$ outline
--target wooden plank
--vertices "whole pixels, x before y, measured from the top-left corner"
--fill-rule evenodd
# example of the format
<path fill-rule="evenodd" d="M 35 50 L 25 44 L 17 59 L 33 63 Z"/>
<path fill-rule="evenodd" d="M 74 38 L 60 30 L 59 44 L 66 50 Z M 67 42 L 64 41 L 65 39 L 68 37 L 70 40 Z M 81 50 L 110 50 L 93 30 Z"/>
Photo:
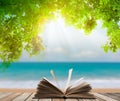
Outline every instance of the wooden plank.
<path fill-rule="evenodd" d="M 39 101 L 39 99 L 33 99 L 33 98 L 36 93 L 34 93 L 25 101 Z"/>
<path fill-rule="evenodd" d="M 82 99 L 82 101 L 88 101 L 88 99 Z"/>
<path fill-rule="evenodd" d="M 119 101 L 117 100 L 116 100 L 107 96 L 100 94 L 96 93 L 92 93 L 97 97 L 100 98 L 106 101 Z"/>
<path fill-rule="evenodd" d="M 51 101 L 64 101 L 66 100 L 62 98 L 58 99 L 59 98 L 55 99 L 51 99 Z"/>
<path fill-rule="evenodd" d="M 94 101 L 101 101 L 99 99 L 95 99 Z"/>
<path fill-rule="evenodd" d="M 78 101 L 83 101 L 83 99 L 78 99 Z"/>
<path fill-rule="evenodd" d="M 102 95 L 104 95 L 117 100 L 120 101 L 120 97 L 116 95 L 113 93 L 105 93 Z"/>
<path fill-rule="evenodd" d="M 32 101 L 39 101 L 39 99 L 31 99 L 33 100 L 29 100 Z"/>
<path fill-rule="evenodd" d="M 90 101 L 100 101 L 97 99 L 89 99 L 91 100 L 87 100 Z"/>
<path fill-rule="evenodd" d="M 79 98 L 79 101 L 96 101 L 96 99 L 82 99 L 80 100 Z"/>
<path fill-rule="evenodd" d="M 79 101 L 100 101 L 97 99 L 79 99 Z"/>
<path fill-rule="evenodd" d="M 98 99 L 96 99 L 94 100 L 92 101 L 105 101 L 107 100 Z"/>
<path fill-rule="evenodd" d="M 36 94 L 34 93 L 33 93 L 24 101 L 39 101 L 39 99 L 33 99 L 34 95 Z"/>
<path fill-rule="evenodd" d="M 98 101 L 106 101 L 106 100 L 99 97 L 96 97 Z"/>
<path fill-rule="evenodd" d="M 81 101 L 101 101 L 97 99 L 80 99 L 82 100 L 78 100 Z"/>
<path fill-rule="evenodd" d="M 0 95 L 4 93 L 6 92 L 0 92 Z"/>
<path fill-rule="evenodd" d="M 66 101 L 79 101 L 79 99 L 66 99 Z"/>
<path fill-rule="evenodd" d="M 11 92 L 1 92 L 0 95 L 0 99 L 1 99 L 10 95 L 11 94 L 13 93 Z"/>
<path fill-rule="evenodd" d="M 120 97 L 120 93 L 113 93 L 117 96 Z"/>
<path fill-rule="evenodd" d="M 83 99 L 83 101 L 94 101 L 96 100 L 90 99 Z"/>
<path fill-rule="evenodd" d="M 88 99 L 82 99 L 82 101 L 88 101 Z M 89 101 L 90 101 L 90 100 L 89 99 Z"/>
<path fill-rule="evenodd" d="M 48 98 L 49 99 L 44 98 L 40 99 L 33 99 L 33 98 L 36 93 L 34 93 L 25 101 L 52 101 L 52 100 Z"/>
<path fill-rule="evenodd" d="M 53 101 L 53 100 L 49 98 L 47 99 L 40 99 L 37 101 Z"/>
<path fill-rule="evenodd" d="M 84 101 L 86 99 L 78 99 L 78 101 Z"/>
<path fill-rule="evenodd" d="M 14 99 L 13 101 L 24 101 L 33 93 L 24 93 Z"/>
<path fill-rule="evenodd" d="M 11 101 L 15 98 L 21 94 L 22 93 L 15 93 L 11 94 L 8 96 L 1 99 L 0 100 L 1 101 Z"/>
<path fill-rule="evenodd" d="M 35 93 L 33 93 L 25 100 L 28 101 L 34 101 L 32 98 L 34 97 Z"/>
<path fill-rule="evenodd" d="M 79 99 L 79 101 L 102 101 L 104 100 L 92 99 Z"/>
<path fill-rule="evenodd" d="M 100 98 L 96 97 L 96 99 L 79 99 L 79 101 L 107 101 Z"/>
<path fill-rule="evenodd" d="M 33 100 L 29 100 L 32 101 L 39 101 L 39 99 L 31 99 Z"/>

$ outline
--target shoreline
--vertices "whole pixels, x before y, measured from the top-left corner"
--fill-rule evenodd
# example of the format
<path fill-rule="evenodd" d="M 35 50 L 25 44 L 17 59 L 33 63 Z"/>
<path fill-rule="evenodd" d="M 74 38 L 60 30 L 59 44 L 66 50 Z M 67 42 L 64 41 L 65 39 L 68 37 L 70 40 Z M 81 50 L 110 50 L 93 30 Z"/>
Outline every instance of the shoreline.
<path fill-rule="evenodd" d="M 120 93 L 120 88 L 95 88 L 91 90 L 91 92 L 104 93 Z M 36 89 L 29 89 L 15 88 L 0 88 L 0 92 L 32 92 L 32 93 L 36 92 Z"/>
<path fill-rule="evenodd" d="M 16 88 L 23 89 L 35 89 L 40 81 L 41 80 L 0 80 L 0 88 L 5 88 L 12 89 Z M 97 89 L 103 89 L 101 88 L 110 89 L 108 88 L 113 89 L 120 88 L 120 79 L 84 79 L 86 80 L 81 80 L 80 84 L 82 82 L 86 82 L 90 84 L 92 88 Z M 64 88 L 64 87 L 66 84 L 66 80 L 59 80 L 60 88 Z M 74 84 L 74 81 L 75 83 L 77 79 L 74 79 L 73 81 L 72 79 L 70 84 Z M 51 82 L 57 86 L 54 80 L 50 79 Z"/>

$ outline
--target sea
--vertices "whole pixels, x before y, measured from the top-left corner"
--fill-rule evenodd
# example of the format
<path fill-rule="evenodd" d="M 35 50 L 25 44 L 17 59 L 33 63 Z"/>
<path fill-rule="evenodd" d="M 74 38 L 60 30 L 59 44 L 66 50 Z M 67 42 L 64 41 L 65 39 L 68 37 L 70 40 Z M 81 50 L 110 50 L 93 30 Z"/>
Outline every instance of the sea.
<path fill-rule="evenodd" d="M 94 88 L 120 88 L 120 63 L 114 63 L 90 62 L 18 62 L 14 63 L 11 63 L 11 64 L 8 68 L 3 71 L 4 70 L 0 69 L 0 88 L 36 88 L 38 83 L 41 81 L 44 76 L 46 78 L 55 84 L 57 86 L 56 82 L 55 81 L 52 77 L 50 73 L 51 70 L 53 70 L 59 84 L 61 88 L 64 88 L 66 84 L 68 76 L 68 73 L 69 69 L 73 69 L 70 85 L 74 84 L 74 82 L 80 78 L 84 78 L 80 81 L 83 82 L 87 82 Z"/>

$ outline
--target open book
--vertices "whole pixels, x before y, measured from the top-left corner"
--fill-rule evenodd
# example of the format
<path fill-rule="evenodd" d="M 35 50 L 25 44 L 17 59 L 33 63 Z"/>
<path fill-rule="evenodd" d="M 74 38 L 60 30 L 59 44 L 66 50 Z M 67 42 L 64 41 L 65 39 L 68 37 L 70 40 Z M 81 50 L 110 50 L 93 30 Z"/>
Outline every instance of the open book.
<path fill-rule="evenodd" d="M 79 83 L 81 80 L 81 78 L 77 80 L 74 84 L 70 85 L 70 81 L 72 73 L 72 69 L 69 70 L 68 78 L 65 88 L 66 89 L 61 90 L 63 89 L 59 89 L 59 87 L 55 86 L 52 82 L 45 78 L 42 79 L 38 85 L 36 93 L 34 97 L 34 99 L 47 98 L 91 98 L 91 99 L 95 98 L 94 95 L 89 93 L 92 88 L 91 87 L 88 83 L 85 82 Z M 56 82 L 57 83 L 58 83 L 53 71 L 51 71 L 51 73 Z"/>

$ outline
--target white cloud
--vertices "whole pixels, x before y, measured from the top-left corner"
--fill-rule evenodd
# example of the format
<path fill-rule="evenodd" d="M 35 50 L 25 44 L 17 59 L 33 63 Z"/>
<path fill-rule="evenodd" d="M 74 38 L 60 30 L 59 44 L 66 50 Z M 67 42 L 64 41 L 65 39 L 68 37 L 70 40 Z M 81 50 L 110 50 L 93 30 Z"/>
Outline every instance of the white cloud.
<path fill-rule="evenodd" d="M 56 53 L 58 54 L 61 53 L 59 54 L 64 53 L 66 52 L 64 48 L 60 47 L 55 47 L 57 48 L 49 49 L 51 48 L 46 49 L 46 52 L 49 53 Z"/>
<path fill-rule="evenodd" d="M 71 55 L 71 58 L 79 58 L 77 59 L 82 58 L 94 58 L 100 55 L 96 52 L 90 51 L 81 51 L 81 52 L 74 54 Z"/>

